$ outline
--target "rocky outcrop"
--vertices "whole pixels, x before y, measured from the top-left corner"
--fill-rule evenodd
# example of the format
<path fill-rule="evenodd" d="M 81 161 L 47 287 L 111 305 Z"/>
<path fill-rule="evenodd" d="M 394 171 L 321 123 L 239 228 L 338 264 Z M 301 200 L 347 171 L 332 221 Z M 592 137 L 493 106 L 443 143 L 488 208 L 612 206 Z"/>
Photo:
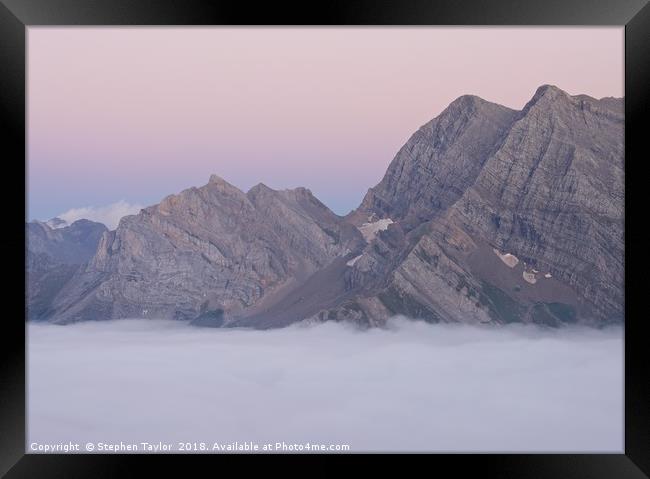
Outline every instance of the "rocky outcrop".
<path fill-rule="evenodd" d="M 279 327 L 298 321 L 351 321 L 368 327 L 382 324 L 395 314 L 437 322 L 495 323 L 531 322 L 549 325 L 577 322 L 599 325 L 623 321 L 623 203 L 624 187 L 622 99 L 572 96 L 554 86 L 542 85 L 520 112 L 469 95 L 458 98 L 435 119 L 421 127 L 399 151 L 380 183 L 368 191 L 359 208 L 344 218 L 335 215 L 304 188 L 277 191 L 261 184 L 244 193 L 215 175 L 202 187 L 188 189 L 134 215 L 123 218 L 115 231 L 104 232 L 95 252 L 50 299 L 47 317 L 55 322 L 134 317 L 178 318 L 209 326 Z"/>

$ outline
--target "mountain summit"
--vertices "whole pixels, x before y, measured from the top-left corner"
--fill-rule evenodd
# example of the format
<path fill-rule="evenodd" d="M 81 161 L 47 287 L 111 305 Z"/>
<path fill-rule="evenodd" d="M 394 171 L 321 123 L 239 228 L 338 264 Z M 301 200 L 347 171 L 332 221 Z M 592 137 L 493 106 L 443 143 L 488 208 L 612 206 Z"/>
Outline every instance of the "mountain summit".
<path fill-rule="evenodd" d="M 91 257 L 67 276 L 61 287 L 46 297 L 28 293 L 28 317 L 62 323 L 84 320 L 143 317 L 184 319 L 224 326 L 278 327 L 297 321 L 350 320 L 366 326 L 380 325 L 395 314 L 437 322 L 495 323 L 530 322 L 551 325 L 578 322 L 596 325 L 623 321 L 623 99 L 595 99 L 585 95 L 572 96 L 554 86 L 543 85 L 520 112 L 467 94 L 454 101 L 437 117 L 420 127 L 398 152 L 380 183 L 369 189 L 358 209 L 343 218 L 334 214 L 305 188 L 278 191 L 260 183 L 245 193 L 215 175 L 201 188 L 190 188 L 121 221 L 116 231 L 103 231 Z M 28 291 L 39 291 L 39 277 L 29 275 Z M 28 248 L 37 238 L 28 227 Z"/>

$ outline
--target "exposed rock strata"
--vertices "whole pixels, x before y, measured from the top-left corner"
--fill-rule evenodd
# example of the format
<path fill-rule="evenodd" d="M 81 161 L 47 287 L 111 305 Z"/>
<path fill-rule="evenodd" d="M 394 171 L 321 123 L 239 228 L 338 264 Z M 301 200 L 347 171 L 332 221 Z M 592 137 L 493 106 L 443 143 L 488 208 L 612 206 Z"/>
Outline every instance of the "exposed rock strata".
<path fill-rule="evenodd" d="M 58 322 L 129 317 L 158 317 L 188 319 L 219 326 L 279 327 L 299 320 L 345 320 L 368 326 L 379 325 L 397 313 L 434 322 L 503 323 L 522 321 L 554 325 L 576 321 L 599 325 L 623 321 L 623 203 L 624 187 L 622 99 L 594 99 L 584 95 L 571 96 L 554 86 L 542 86 L 520 112 L 471 96 L 460 97 L 437 117 L 420 128 L 399 151 L 380 183 L 369 190 L 359 208 L 345 218 L 338 217 L 304 188 L 277 192 L 261 184 L 244 193 L 215 175 L 206 186 L 188 189 L 134 215 L 123 218 L 115 231 L 104 232 L 94 255 L 58 291 L 47 308 L 50 320 Z"/>

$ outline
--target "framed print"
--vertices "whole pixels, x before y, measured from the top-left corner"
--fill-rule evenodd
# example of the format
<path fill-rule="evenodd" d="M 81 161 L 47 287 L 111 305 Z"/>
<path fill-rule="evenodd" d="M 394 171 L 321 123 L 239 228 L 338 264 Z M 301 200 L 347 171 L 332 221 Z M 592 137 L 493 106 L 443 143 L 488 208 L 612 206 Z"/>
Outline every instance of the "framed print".
<path fill-rule="evenodd" d="M 1 99 L 5 137 L 6 205 L 21 197 L 24 208 L 7 208 L 4 242 L 11 266 L 24 272 L 23 293 L 9 295 L 4 348 L 1 470 L 9 477 L 114 477 L 157 462 L 304 455 L 337 458 L 411 454 L 462 473 L 501 477 L 648 477 L 648 375 L 644 344 L 647 330 L 640 307 L 645 282 L 641 274 L 643 189 L 640 171 L 648 106 L 650 10 L 646 2 L 469 2 L 331 2 L 311 11 L 277 3 L 253 8 L 231 2 L 1 1 Z"/>

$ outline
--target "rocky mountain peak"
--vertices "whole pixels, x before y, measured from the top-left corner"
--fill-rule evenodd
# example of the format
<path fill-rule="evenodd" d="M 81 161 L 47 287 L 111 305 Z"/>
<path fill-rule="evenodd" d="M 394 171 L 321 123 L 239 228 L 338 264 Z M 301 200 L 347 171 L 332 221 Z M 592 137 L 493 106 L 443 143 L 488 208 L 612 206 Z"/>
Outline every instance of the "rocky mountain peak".
<path fill-rule="evenodd" d="M 543 96 L 548 95 L 556 99 L 559 96 L 568 96 L 568 93 L 556 86 L 551 84 L 544 84 L 537 88 L 536 92 L 534 94 L 532 99 L 534 100 Z"/>
<path fill-rule="evenodd" d="M 425 220 L 430 219 L 450 206 L 474 180 L 490 153 L 494 151 L 518 115 L 517 111 L 482 99 L 474 95 L 464 95 L 455 100 L 436 117 L 416 131 L 396 155 L 381 182 L 369 190 L 359 208 L 348 216 L 355 224 L 360 224 L 369 216 L 375 215 L 379 218 L 410 219 L 403 224 L 408 230 Z"/>
<path fill-rule="evenodd" d="M 209 179 L 208 183 L 202 187 L 200 187 L 208 191 L 213 190 L 228 194 L 244 194 L 241 190 L 224 179 L 216 174 L 212 174 Z M 194 188 L 190 188 L 187 190 L 191 190 Z"/>
<path fill-rule="evenodd" d="M 227 185 L 231 186 L 228 182 L 221 177 L 215 174 L 211 174 L 209 178 L 209 184 L 223 185 Z"/>
<path fill-rule="evenodd" d="M 478 96 L 467 94 L 459 97 L 450 103 L 448 106 L 439 116 L 443 116 L 451 113 L 462 112 L 467 114 L 472 113 L 490 103 Z"/>
<path fill-rule="evenodd" d="M 245 193 L 215 174 L 206 185 L 166 197 L 161 203 L 123 220 L 115 231 L 103 232 L 93 258 L 64 282 L 59 279 L 74 270 L 51 270 L 48 262 L 33 261 L 30 267 L 62 274 L 32 287 L 38 316 L 58 322 L 131 317 L 155 317 L 197 320 L 218 315 L 220 325 L 275 327 L 306 319 L 355 321 L 367 325 L 380 324 L 396 314 L 433 321 L 481 323 L 533 322 L 551 325 L 579 321 L 595 323 L 620 322 L 623 316 L 623 100 L 571 95 L 553 85 L 541 85 L 521 112 L 467 94 L 458 98 L 433 119 L 416 130 L 397 153 L 379 184 L 369 189 L 360 207 L 344 218 L 335 215 L 306 188 L 275 190 L 260 182 Z M 48 245 L 64 230 L 33 224 L 29 236 Z"/>
<path fill-rule="evenodd" d="M 253 201 L 257 198 L 261 196 L 271 195 L 277 193 L 277 191 L 269 187 L 261 182 L 250 188 L 246 194 L 247 197 Z"/>
<path fill-rule="evenodd" d="M 526 104 L 521 111 L 520 117 L 524 117 L 533 110 L 540 111 L 546 114 L 555 113 L 563 109 L 572 107 L 572 97 L 565 91 L 553 85 L 546 84 L 539 87 L 533 96 Z"/>

